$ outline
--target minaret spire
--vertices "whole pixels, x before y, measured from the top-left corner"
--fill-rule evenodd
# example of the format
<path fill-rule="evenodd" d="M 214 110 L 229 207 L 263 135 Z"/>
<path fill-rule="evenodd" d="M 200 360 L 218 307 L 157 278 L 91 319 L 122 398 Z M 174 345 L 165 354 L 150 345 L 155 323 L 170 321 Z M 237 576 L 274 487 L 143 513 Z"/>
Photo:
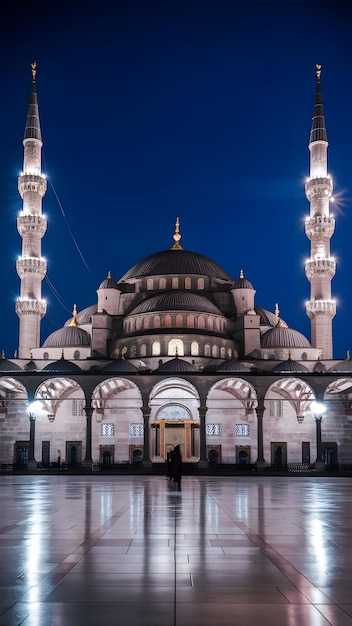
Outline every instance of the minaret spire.
<path fill-rule="evenodd" d="M 32 62 L 31 66 L 32 76 L 32 86 L 23 142 L 24 150 L 23 172 L 18 179 L 18 189 L 23 202 L 22 211 L 17 220 L 17 228 L 22 240 L 22 256 L 17 260 L 16 267 L 21 283 L 20 295 L 16 303 L 16 312 L 20 320 L 19 341 L 19 358 L 29 358 L 32 348 L 39 347 L 40 343 L 40 321 L 46 312 L 46 303 L 41 298 L 41 283 L 46 273 L 46 262 L 41 255 L 41 240 L 45 233 L 47 225 L 46 219 L 42 214 L 42 198 L 46 191 L 46 181 L 41 171 L 41 154 L 42 142 L 36 86 L 36 62 Z"/>
<path fill-rule="evenodd" d="M 332 334 L 332 320 L 336 313 L 336 303 L 331 296 L 331 282 L 336 270 L 336 265 L 330 254 L 330 240 L 333 234 L 335 226 L 335 221 L 329 210 L 329 204 L 334 182 L 327 173 L 327 151 L 328 145 L 320 84 L 321 74 L 321 65 L 316 64 L 317 83 L 314 110 L 310 135 L 309 149 L 310 153 L 310 176 L 305 186 L 306 197 L 310 203 L 310 214 L 306 221 L 305 228 L 306 235 L 311 242 L 311 252 L 310 257 L 305 266 L 306 277 L 311 284 L 310 300 L 306 305 L 306 312 L 311 321 L 311 342 L 313 346 L 322 350 L 322 357 L 329 360 L 333 357 Z"/>

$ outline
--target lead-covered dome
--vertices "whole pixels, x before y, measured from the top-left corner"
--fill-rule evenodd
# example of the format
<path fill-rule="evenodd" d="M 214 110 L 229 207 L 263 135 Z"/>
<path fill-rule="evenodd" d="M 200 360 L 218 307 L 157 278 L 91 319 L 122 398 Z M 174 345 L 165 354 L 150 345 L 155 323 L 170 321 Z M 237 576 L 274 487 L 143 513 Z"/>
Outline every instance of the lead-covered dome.
<path fill-rule="evenodd" d="M 89 333 L 82 329 L 77 326 L 67 326 L 55 331 L 47 337 L 43 344 L 43 348 L 60 347 L 73 347 L 90 346 L 91 340 Z"/>
<path fill-rule="evenodd" d="M 195 372 L 197 371 L 195 366 L 187 361 L 176 356 L 176 357 L 170 360 L 160 364 L 156 371 L 158 374 L 159 372 L 166 373 L 176 373 Z"/>
<path fill-rule="evenodd" d="M 307 338 L 300 332 L 277 324 L 276 328 L 271 328 L 262 335 L 262 348 L 276 348 L 280 347 L 291 348 L 310 348 L 311 345 Z"/>
<path fill-rule="evenodd" d="M 180 249 L 170 249 L 156 253 L 145 258 L 137 263 L 121 278 L 119 282 L 136 278 L 152 276 L 175 275 L 179 274 L 184 275 L 193 275 L 208 276 L 212 278 L 219 278 L 223 280 L 232 281 L 234 280 L 227 272 L 216 263 L 207 257 L 197 253 Z"/>

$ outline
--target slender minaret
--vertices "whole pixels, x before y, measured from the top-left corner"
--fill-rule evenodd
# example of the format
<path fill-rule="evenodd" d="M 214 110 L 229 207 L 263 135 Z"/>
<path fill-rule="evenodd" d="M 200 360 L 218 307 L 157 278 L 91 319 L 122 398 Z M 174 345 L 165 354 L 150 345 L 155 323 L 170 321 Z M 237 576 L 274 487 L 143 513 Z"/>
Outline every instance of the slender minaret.
<path fill-rule="evenodd" d="M 46 191 L 46 181 L 41 172 L 41 153 L 42 143 L 36 87 L 36 63 L 32 63 L 32 87 L 23 142 L 24 148 L 24 158 L 23 171 L 18 180 L 18 189 L 23 202 L 23 209 L 17 220 L 17 228 L 22 240 L 22 254 L 15 265 L 21 282 L 20 295 L 16 302 L 16 312 L 20 321 L 18 358 L 30 358 L 32 348 L 39 347 L 40 343 L 40 322 L 46 311 L 46 303 L 41 298 L 41 284 L 46 272 L 46 262 L 41 255 L 41 240 L 45 233 L 47 225 L 46 219 L 42 214 L 42 199 Z"/>
<path fill-rule="evenodd" d="M 311 252 L 310 257 L 305 266 L 306 277 L 311 284 L 310 300 L 306 305 L 306 312 L 311 321 L 311 345 L 322 350 L 322 358 L 329 359 L 333 357 L 332 334 L 332 320 L 336 312 L 336 303 L 331 297 L 331 281 L 335 273 L 336 265 L 334 260 L 330 256 L 330 240 L 333 234 L 335 226 L 335 221 L 329 210 L 330 197 L 333 189 L 333 183 L 331 177 L 327 173 L 327 151 L 328 145 L 320 86 L 321 66 L 316 64 L 317 83 L 315 104 L 309 143 L 310 159 L 310 175 L 305 187 L 306 196 L 310 204 L 310 214 L 306 221 L 305 230 L 307 236 L 311 242 Z"/>

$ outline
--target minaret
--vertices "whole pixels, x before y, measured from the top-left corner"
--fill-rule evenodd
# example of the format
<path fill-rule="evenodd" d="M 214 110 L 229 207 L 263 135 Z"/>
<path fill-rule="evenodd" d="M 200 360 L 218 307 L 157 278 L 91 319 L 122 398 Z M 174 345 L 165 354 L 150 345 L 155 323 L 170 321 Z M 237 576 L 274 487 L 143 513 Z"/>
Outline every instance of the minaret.
<path fill-rule="evenodd" d="M 336 302 L 331 297 L 331 281 L 335 273 L 336 265 L 334 260 L 330 256 L 330 240 L 333 234 L 335 226 L 335 221 L 329 210 L 329 204 L 333 186 L 332 180 L 327 173 L 327 151 L 328 145 L 320 85 L 321 65 L 316 65 L 317 83 L 315 104 L 309 143 L 310 159 L 310 175 L 305 187 L 306 196 L 310 204 L 310 214 L 305 223 L 305 232 L 311 243 L 311 252 L 310 257 L 305 266 L 306 277 L 311 284 L 310 301 L 306 303 L 306 312 L 311 321 L 311 345 L 322 350 L 322 358 L 329 359 L 333 357 L 332 334 L 332 320 L 336 312 Z"/>
<path fill-rule="evenodd" d="M 23 208 L 17 220 L 17 228 L 22 240 L 22 256 L 17 260 L 16 267 L 21 283 L 20 288 L 20 296 L 16 302 L 16 312 L 20 320 L 19 337 L 19 358 L 30 358 L 32 348 L 40 347 L 40 321 L 46 312 L 46 303 L 41 298 L 41 283 L 46 273 L 46 262 L 41 255 L 41 240 L 45 233 L 47 225 L 46 219 L 42 214 L 42 199 L 46 191 L 46 181 L 41 172 L 41 153 L 42 143 L 36 87 L 36 62 L 31 65 L 32 71 L 32 87 L 23 142 L 24 150 L 23 172 L 18 179 L 18 189 L 23 202 Z"/>

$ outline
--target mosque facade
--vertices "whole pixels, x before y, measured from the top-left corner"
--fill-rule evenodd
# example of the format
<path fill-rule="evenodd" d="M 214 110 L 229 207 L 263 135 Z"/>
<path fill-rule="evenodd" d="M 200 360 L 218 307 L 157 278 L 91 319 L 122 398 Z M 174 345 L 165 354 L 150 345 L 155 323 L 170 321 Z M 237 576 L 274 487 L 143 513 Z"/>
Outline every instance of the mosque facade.
<path fill-rule="evenodd" d="M 147 468 L 164 465 L 168 451 L 180 444 L 184 462 L 199 469 L 213 465 L 243 468 L 331 468 L 352 466 L 352 362 L 348 356 L 344 361 L 334 361 L 332 323 L 337 308 L 330 289 L 336 267 L 330 255 L 330 241 L 336 225 L 329 209 L 333 183 L 327 172 L 327 138 L 321 90 L 321 68 L 317 65 L 317 85 L 309 144 L 311 170 L 304 189 L 311 209 L 304 228 L 312 251 L 304 269 L 310 285 L 310 298 L 305 309 L 311 321 L 311 340 L 287 325 L 276 306 L 274 314 L 256 304 L 255 289 L 242 270 L 236 279 L 209 257 L 183 249 L 180 223 L 177 217 L 171 247 L 144 258 L 117 280 L 109 273 L 99 286 L 95 303 L 79 312 L 74 305 L 71 319 L 40 343 L 40 325 L 47 306 L 41 295 L 41 285 L 47 271 L 40 249 L 48 225 L 41 209 L 47 186 L 41 167 L 42 141 L 36 85 L 36 67 L 32 65 L 32 92 L 25 126 L 23 170 L 17 186 L 24 205 L 16 223 L 23 245 L 17 268 L 21 290 L 15 306 L 19 321 L 18 359 L 0 359 L 0 468 L 73 467 L 112 469 L 141 463 Z"/>

